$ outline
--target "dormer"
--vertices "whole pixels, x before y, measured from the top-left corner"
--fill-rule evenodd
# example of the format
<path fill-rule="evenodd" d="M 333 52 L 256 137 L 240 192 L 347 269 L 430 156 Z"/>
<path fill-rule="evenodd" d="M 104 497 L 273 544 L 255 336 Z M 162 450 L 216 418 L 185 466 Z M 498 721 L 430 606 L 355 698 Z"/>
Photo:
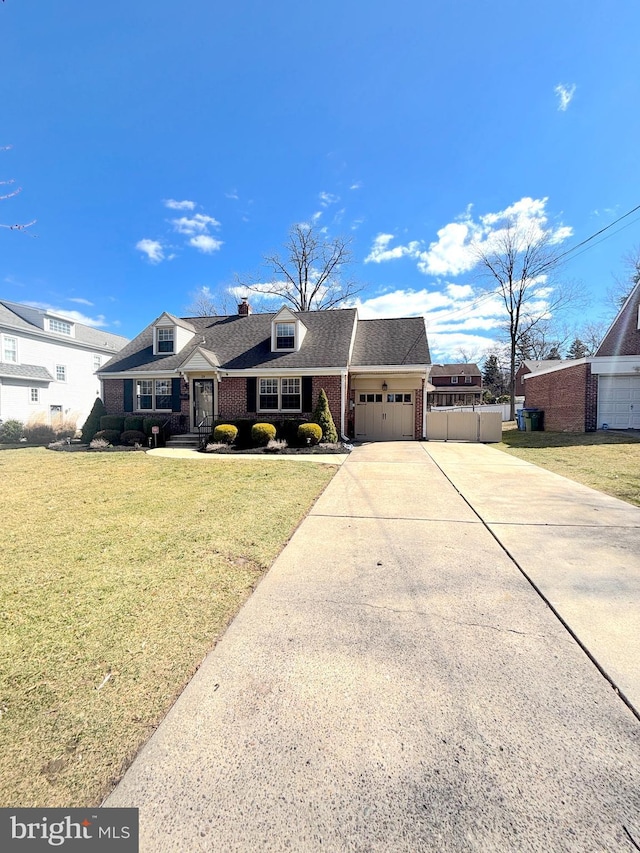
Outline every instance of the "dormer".
<path fill-rule="evenodd" d="M 45 314 L 44 319 L 44 330 L 69 337 L 75 337 L 75 327 L 73 322 L 68 318 Z"/>
<path fill-rule="evenodd" d="M 155 322 L 152 327 L 153 337 L 153 354 L 167 356 L 178 353 L 191 341 L 195 334 L 195 329 L 192 324 L 167 313 L 163 313 Z"/>
<path fill-rule="evenodd" d="M 284 305 L 277 314 L 273 318 L 271 326 L 271 351 L 284 353 L 289 352 L 295 352 L 299 351 L 307 331 L 307 328 L 297 315 Z"/>

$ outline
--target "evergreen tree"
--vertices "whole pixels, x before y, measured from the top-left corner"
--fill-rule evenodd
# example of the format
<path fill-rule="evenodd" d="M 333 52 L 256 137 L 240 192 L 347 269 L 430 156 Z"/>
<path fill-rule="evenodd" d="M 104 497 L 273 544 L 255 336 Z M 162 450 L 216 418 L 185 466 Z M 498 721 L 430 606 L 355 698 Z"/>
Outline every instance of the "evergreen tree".
<path fill-rule="evenodd" d="M 562 360 L 562 355 L 558 345 L 554 344 L 550 349 L 546 358 L 548 360 Z"/>
<path fill-rule="evenodd" d="M 100 397 L 97 397 L 90 413 L 82 429 L 81 439 L 82 443 L 90 444 L 96 432 L 100 431 L 100 420 L 102 416 L 107 414 L 106 409 Z"/>
<path fill-rule="evenodd" d="M 486 357 L 483 372 L 483 384 L 484 388 L 490 391 L 492 395 L 497 396 L 503 393 L 505 384 L 503 371 L 496 354 L 491 354 Z"/>
<path fill-rule="evenodd" d="M 588 349 L 581 339 L 575 338 L 567 352 L 567 359 L 578 359 L 586 357 L 589 354 Z"/>
<path fill-rule="evenodd" d="M 338 435 L 331 413 L 325 391 L 321 389 L 318 399 L 317 405 L 313 415 L 312 421 L 318 424 L 322 429 L 323 437 L 323 441 L 335 444 L 338 440 Z"/>

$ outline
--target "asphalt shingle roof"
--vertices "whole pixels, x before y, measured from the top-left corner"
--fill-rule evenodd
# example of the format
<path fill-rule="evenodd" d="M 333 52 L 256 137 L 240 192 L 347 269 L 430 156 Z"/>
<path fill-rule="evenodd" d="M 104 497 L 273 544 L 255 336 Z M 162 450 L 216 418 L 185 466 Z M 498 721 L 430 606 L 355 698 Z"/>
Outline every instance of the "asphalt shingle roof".
<path fill-rule="evenodd" d="M 53 377 L 45 367 L 35 365 L 21 364 L 0 363 L 0 376 L 6 378 L 14 378 L 31 379 L 45 381 L 53 381 Z"/>
<path fill-rule="evenodd" d="M 56 313 L 0 299 L 0 325 L 18 331 L 31 332 L 35 330 L 53 340 L 72 343 L 84 344 L 98 350 L 115 352 L 121 349 L 128 339 L 122 336 L 100 330 L 77 322 L 71 318 L 64 317 Z M 61 317 L 74 325 L 74 336 L 68 336 L 52 333 L 43 328 L 43 320 L 45 316 Z"/>
<path fill-rule="evenodd" d="M 357 366 L 430 364 L 430 356 L 423 316 L 412 318 L 402 318 L 363 320 L 358 321 L 356 336 L 351 365 Z"/>
<path fill-rule="evenodd" d="M 128 371 L 176 371 L 199 346 L 214 353 L 222 370 L 302 368 L 346 368 L 356 309 L 339 309 L 330 311 L 302 312 L 296 314 L 308 329 L 299 352 L 271 352 L 271 323 L 275 314 L 236 315 L 219 317 L 184 318 L 196 330 L 193 338 L 179 353 L 153 356 L 153 323 L 101 368 L 100 374 Z"/>
<path fill-rule="evenodd" d="M 459 375 L 463 374 L 468 375 L 481 375 L 481 371 L 475 363 L 461 363 L 459 364 L 438 364 L 432 365 L 430 375 L 433 377 Z"/>

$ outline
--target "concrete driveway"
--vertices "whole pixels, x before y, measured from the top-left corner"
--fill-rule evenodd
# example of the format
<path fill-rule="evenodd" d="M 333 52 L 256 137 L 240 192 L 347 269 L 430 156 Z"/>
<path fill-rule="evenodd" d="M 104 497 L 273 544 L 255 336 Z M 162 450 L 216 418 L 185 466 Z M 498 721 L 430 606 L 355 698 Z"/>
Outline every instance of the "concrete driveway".
<path fill-rule="evenodd" d="M 559 611 L 573 606 L 574 633 L 592 629 L 595 660 L 610 652 L 604 669 L 624 685 L 627 696 L 633 702 L 638 666 L 610 636 L 592 625 L 598 620 L 583 616 L 588 601 L 615 610 L 615 596 L 633 600 L 640 570 L 631 550 L 625 564 L 610 554 L 638 547 L 638 511 L 479 445 L 397 443 L 362 446 L 352 453 L 105 805 L 139 807 L 143 853 L 206 851 L 633 851 L 632 837 L 640 844 L 640 722 L 513 561 L 535 579 Z M 523 490 L 537 496 L 520 506 Z M 613 523 L 621 537 L 605 539 Z M 609 567 L 621 563 L 621 580 Z M 577 493 L 572 515 L 566 502 Z M 548 498 L 553 517 L 543 515 Z"/>

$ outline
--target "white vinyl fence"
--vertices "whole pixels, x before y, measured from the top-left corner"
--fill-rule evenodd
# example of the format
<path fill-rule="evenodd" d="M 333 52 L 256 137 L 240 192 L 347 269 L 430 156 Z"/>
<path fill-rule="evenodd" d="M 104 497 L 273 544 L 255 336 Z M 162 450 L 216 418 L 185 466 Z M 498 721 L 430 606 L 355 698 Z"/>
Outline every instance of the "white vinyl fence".
<path fill-rule="evenodd" d="M 491 404 L 472 406 L 432 406 L 431 411 L 436 412 L 474 412 L 478 413 L 487 412 L 501 412 L 502 421 L 509 421 L 510 407 L 508 403 L 504 404 Z M 523 408 L 523 402 L 517 402 L 515 407 L 517 412 Z"/>

